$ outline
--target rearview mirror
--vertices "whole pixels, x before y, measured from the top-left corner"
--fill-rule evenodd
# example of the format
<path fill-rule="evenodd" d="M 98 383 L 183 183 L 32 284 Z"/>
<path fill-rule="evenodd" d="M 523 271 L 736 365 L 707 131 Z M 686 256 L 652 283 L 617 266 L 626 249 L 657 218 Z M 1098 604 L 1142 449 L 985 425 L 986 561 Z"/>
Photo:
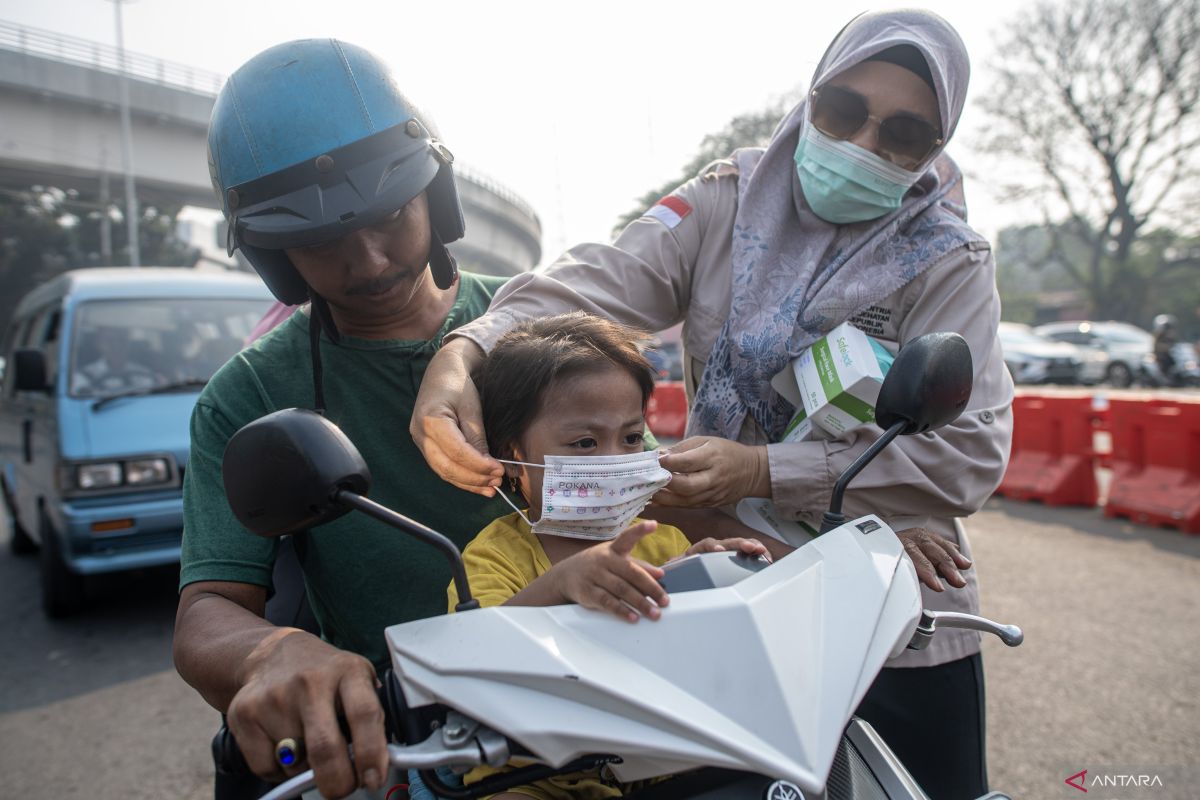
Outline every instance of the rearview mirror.
<path fill-rule="evenodd" d="M 284 409 L 247 424 L 231 437 L 223 454 L 222 471 L 227 499 L 238 521 L 252 532 L 266 538 L 295 533 L 336 519 L 355 509 L 437 549 L 447 561 L 459 596 L 457 612 L 480 607 L 472 596 L 464 564 L 457 546 L 441 533 L 367 498 L 371 480 L 367 465 L 353 443 L 337 426 L 313 410 Z"/>
<path fill-rule="evenodd" d="M 886 431 L 844 471 L 835 483 L 829 508 L 822 516 L 821 534 L 845 522 L 842 506 L 844 493 L 851 480 L 880 452 L 898 436 L 925 432 L 948 424 L 961 414 L 970 397 L 973 381 L 973 364 L 970 349 L 961 335 L 949 332 L 934 332 L 917 337 L 901 348 L 884 379 L 875 407 L 876 422 Z"/>
<path fill-rule="evenodd" d="M 937 332 L 923 335 L 909 342 L 902 347 L 883 382 L 876 404 L 876 421 L 886 430 L 902 420 L 908 424 L 901 430 L 902 435 L 920 433 L 946 425 L 961 415 L 970 398 L 973 381 L 973 361 L 967 342 L 957 333 Z"/>
<path fill-rule="evenodd" d="M 25 391 L 48 392 L 51 388 L 48 383 L 46 357 L 41 350 L 30 348 L 23 348 L 13 351 L 13 364 L 15 387 L 17 391 Z"/>
<path fill-rule="evenodd" d="M 343 489 L 364 496 L 369 490 L 371 479 L 369 469 L 355 446 L 337 426 L 316 412 L 302 409 L 284 409 L 249 423 L 231 437 L 223 454 L 222 473 L 228 502 L 239 522 L 255 534 L 268 537 L 285 535 L 336 519 L 349 511 L 349 506 L 336 502 L 336 495 Z"/>

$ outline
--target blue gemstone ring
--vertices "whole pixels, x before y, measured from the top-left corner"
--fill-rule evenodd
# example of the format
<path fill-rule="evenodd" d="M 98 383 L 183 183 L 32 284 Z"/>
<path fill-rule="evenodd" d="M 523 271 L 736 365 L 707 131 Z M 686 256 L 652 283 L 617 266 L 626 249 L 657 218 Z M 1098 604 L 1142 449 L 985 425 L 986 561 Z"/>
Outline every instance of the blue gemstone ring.
<path fill-rule="evenodd" d="M 294 766 L 302 760 L 303 756 L 303 749 L 302 740 L 293 739 L 289 737 L 279 740 L 275 747 L 275 757 L 278 764 L 284 768 L 289 768 Z"/>

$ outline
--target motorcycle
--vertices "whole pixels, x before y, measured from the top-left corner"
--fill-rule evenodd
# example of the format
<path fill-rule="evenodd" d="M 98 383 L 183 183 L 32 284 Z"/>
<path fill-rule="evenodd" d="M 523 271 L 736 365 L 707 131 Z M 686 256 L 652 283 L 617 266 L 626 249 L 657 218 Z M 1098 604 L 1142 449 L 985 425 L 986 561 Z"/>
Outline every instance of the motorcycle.
<path fill-rule="evenodd" d="M 1145 354 L 1139 369 L 1138 382 L 1147 388 L 1179 388 L 1200 386 L 1200 358 L 1195 347 L 1191 344 L 1180 342 L 1171 346 L 1172 366 L 1165 372 L 1153 352 Z"/>
<path fill-rule="evenodd" d="M 366 498 L 371 476 L 353 444 L 329 420 L 311 411 L 287 409 L 250 423 L 229 440 L 223 463 L 228 500 L 243 525 L 263 536 L 281 536 L 357 510 L 428 543 L 445 555 L 461 601 L 455 614 L 394 625 L 385 631 L 393 663 L 379 692 L 388 722 L 390 765 L 399 770 L 418 769 L 425 783 L 443 798 L 477 798 L 542 778 L 599 766 L 616 781 L 659 780 L 626 796 L 640 800 L 724 798 L 766 800 L 929 800 L 872 726 L 852 715 L 888 658 L 926 646 L 942 627 L 966 628 L 995 634 L 1012 647 L 1022 643 L 1021 629 L 968 614 L 924 611 L 916 571 L 891 527 L 874 514 L 847 521 L 841 512 L 843 493 L 852 479 L 897 436 L 924 432 L 955 420 L 969 399 L 972 371 L 968 345 L 954 333 L 921 336 L 901 349 L 881 388 L 875 416 L 886 432 L 839 477 L 819 536 L 776 562 L 723 552 L 694 555 L 667 564 L 662 582 L 672 603 L 657 622 L 634 625 L 578 606 L 480 608 L 472 596 L 460 552 L 446 537 Z M 448 785 L 434 768 L 500 767 L 515 758 L 531 763 L 466 786 Z M 265 793 L 262 800 L 294 798 L 316 786 L 311 769 Z M 214 744 L 220 765 L 229 770 L 246 769 L 227 730 Z M 993 791 L 985 800 L 1002 800 L 1007 796 Z"/>

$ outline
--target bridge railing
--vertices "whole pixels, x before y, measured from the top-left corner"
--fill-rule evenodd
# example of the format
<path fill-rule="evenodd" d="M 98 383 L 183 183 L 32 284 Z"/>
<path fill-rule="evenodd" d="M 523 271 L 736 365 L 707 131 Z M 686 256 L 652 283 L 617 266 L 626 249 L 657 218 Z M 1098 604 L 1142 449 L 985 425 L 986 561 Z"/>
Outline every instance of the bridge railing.
<path fill-rule="evenodd" d="M 202 94 L 215 95 L 225 80 L 224 75 L 124 50 L 124 59 L 116 47 L 92 41 L 0 20 L 0 48 L 77 64 L 116 74 L 123 72 L 136 79 L 185 89 Z"/>
<path fill-rule="evenodd" d="M 507 202 L 533 221 L 540 232 L 541 224 L 539 216 L 525 200 L 496 180 L 476 168 L 467 166 L 457 161 L 453 167 L 456 174 L 483 188 Z"/>

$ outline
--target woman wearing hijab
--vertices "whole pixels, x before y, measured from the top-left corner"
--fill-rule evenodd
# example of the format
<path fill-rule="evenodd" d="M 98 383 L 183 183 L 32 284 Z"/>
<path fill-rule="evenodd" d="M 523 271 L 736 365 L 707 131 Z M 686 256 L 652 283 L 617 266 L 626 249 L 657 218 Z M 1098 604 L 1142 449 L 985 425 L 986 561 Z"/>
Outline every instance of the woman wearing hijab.
<path fill-rule="evenodd" d="M 784 118 L 767 148 L 743 149 L 710 166 L 628 226 L 612 245 L 582 244 L 568 251 L 545 273 L 514 277 L 495 297 L 488 315 L 456 331 L 427 370 L 411 431 L 435 471 L 462 488 L 486 494 L 501 482 L 502 466 L 486 455 L 470 370 L 516 320 L 582 309 L 656 332 L 683 321 L 689 435 L 660 462 L 677 475 L 655 500 L 669 507 L 661 518 L 685 525 L 687 509 L 729 506 L 746 497 L 770 497 L 779 515 L 813 521 L 828 505 L 835 478 L 882 433 L 872 425 L 853 429 L 834 441 L 779 441 L 795 409 L 773 390 L 769 381 L 822 335 L 846 320 L 893 349 L 929 331 L 956 331 L 965 337 L 973 355 L 974 381 L 970 404 L 959 419 L 941 430 L 896 440 L 851 486 L 844 499 L 849 515 L 873 512 L 888 519 L 925 578 L 925 608 L 978 613 L 978 586 L 969 565 L 970 547 L 959 519 L 979 509 L 1003 476 L 1010 442 L 1012 386 L 995 336 L 1000 312 L 990 245 L 966 224 L 961 172 L 944 151 L 964 106 L 970 68 L 963 43 L 947 22 L 926 11 L 864 13 L 846 25 L 818 65 L 809 96 Z M 945 629 L 925 651 L 906 653 L 885 668 L 858 712 L 880 732 L 932 798 L 977 796 L 986 793 L 983 685 L 978 633 Z M 933 567 L 952 585 L 945 590 Z"/>

